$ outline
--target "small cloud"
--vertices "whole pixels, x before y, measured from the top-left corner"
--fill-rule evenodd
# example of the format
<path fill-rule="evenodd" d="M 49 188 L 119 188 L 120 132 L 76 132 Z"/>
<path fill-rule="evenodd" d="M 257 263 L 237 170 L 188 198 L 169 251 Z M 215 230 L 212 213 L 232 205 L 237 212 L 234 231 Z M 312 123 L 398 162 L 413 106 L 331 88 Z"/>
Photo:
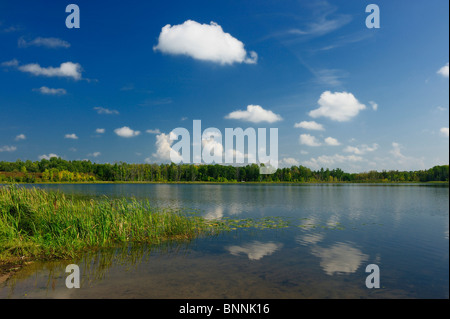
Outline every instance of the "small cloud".
<path fill-rule="evenodd" d="M 260 105 L 248 105 L 246 111 L 240 110 L 232 112 L 224 117 L 227 119 L 233 119 L 247 121 L 255 123 L 264 122 L 273 123 L 282 120 L 281 116 L 272 112 L 273 111 L 263 109 Z"/>
<path fill-rule="evenodd" d="M 41 67 L 39 64 L 35 63 L 18 66 L 18 70 L 24 72 L 30 73 L 35 76 L 58 77 L 65 77 L 72 78 L 75 80 L 81 80 L 81 65 L 78 63 L 69 62 L 65 62 L 58 67 Z"/>
<path fill-rule="evenodd" d="M 326 91 L 321 94 L 319 101 L 318 99 L 319 108 L 316 109 L 309 112 L 309 115 L 314 118 L 321 117 L 326 117 L 332 120 L 340 122 L 349 121 L 354 117 L 358 115 L 359 111 L 363 110 L 367 107 L 358 101 L 352 93 L 344 92 L 334 92 Z"/>
<path fill-rule="evenodd" d="M 145 131 L 147 132 L 145 133 L 154 134 L 159 134 L 161 133 L 159 129 L 149 129 Z"/>
<path fill-rule="evenodd" d="M 42 88 L 37 89 L 33 89 L 33 91 L 36 91 L 42 93 L 40 94 L 49 95 L 64 95 L 67 93 L 65 89 L 61 88 L 49 88 L 45 86 L 40 87 Z"/>
<path fill-rule="evenodd" d="M 299 138 L 299 140 L 300 144 L 309 146 L 316 147 L 321 145 L 314 136 L 312 136 L 309 134 L 301 134 Z"/>
<path fill-rule="evenodd" d="M 318 83 L 324 84 L 328 86 L 340 86 L 342 83 L 341 79 L 342 79 L 348 76 L 347 73 L 344 72 L 340 70 L 332 69 L 323 69 L 315 72 L 315 75 Z"/>
<path fill-rule="evenodd" d="M 437 72 L 437 73 L 446 78 L 449 78 L 449 63 L 446 64 L 446 65 L 440 68 Z"/>
<path fill-rule="evenodd" d="M 37 157 L 41 160 L 43 159 L 50 160 L 50 158 L 54 157 L 58 158 L 59 156 L 53 153 L 48 154 L 50 155 L 41 155 Z"/>
<path fill-rule="evenodd" d="M 402 165 L 402 167 L 406 170 L 416 170 L 418 167 L 423 168 L 424 166 L 423 158 L 416 158 L 409 156 L 404 155 L 401 151 L 402 146 L 398 143 L 393 141 L 392 146 L 393 147 L 390 152 L 393 156 L 397 164 Z"/>
<path fill-rule="evenodd" d="M 373 110 L 376 111 L 378 110 L 378 104 L 373 101 L 369 101 L 370 106 L 371 105 Z"/>
<path fill-rule="evenodd" d="M 121 89 L 120 87 L 120 91 L 130 91 L 135 89 L 134 84 L 130 83 L 132 84 L 128 84 L 124 86 Z"/>
<path fill-rule="evenodd" d="M 307 161 L 305 161 L 301 164 L 314 169 L 319 169 L 322 167 L 332 168 L 337 166 L 341 166 L 343 164 L 350 164 L 354 165 L 356 163 L 366 161 L 362 157 L 354 155 L 350 155 L 346 156 L 337 154 L 331 156 L 325 155 L 320 156 L 316 158 L 312 158 Z"/>
<path fill-rule="evenodd" d="M 140 135 L 140 131 L 135 131 L 126 126 L 125 126 L 121 128 L 118 128 L 114 130 L 115 134 L 121 137 L 127 138 L 134 137 Z"/>
<path fill-rule="evenodd" d="M 371 145 L 373 146 L 369 146 L 365 144 L 361 145 L 357 147 L 353 146 L 348 146 L 342 151 L 349 153 L 353 153 L 357 155 L 361 155 L 366 153 L 368 152 L 372 152 L 378 149 L 378 144 L 375 143 Z"/>
<path fill-rule="evenodd" d="M 157 45 L 153 47 L 154 51 L 175 55 L 185 55 L 197 60 L 208 61 L 225 65 L 230 65 L 234 63 L 242 63 L 253 64 L 257 63 L 257 53 L 252 51 L 248 53 L 244 48 L 244 44 L 229 34 L 224 32 L 221 26 L 214 22 L 207 24 L 201 24 L 195 21 L 187 20 L 182 24 L 173 26 L 169 24 L 163 27 L 159 36 Z"/>
<path fill-rule="evenodd" d="M 188 117 L 183 117 L 179 120 L 184 121 L 188 119 Z"/>
<path fill-rule="evenodd" d="M 9 33 L 18 31 L 22 30 L 22 27 L 18 26 L 7 26 L 9 27 L 2 28 L 0 29 L 0 33 Z M 1 27 L 1 22 L 0 25 Z"/>
<path fill-rule="evenodd" d="M 120 113 L 116 110 L 111 110 L 106 108 L 100 107 L 94 107 L 93 109 L 97 111 L 98 114 L 118 114 Z"/>
<path fill-rule="evenodd" d="M 18 46 L 22 48 L 33 46 L 52 48 L 69 48 L 71 44 L 66 41 L 56 38 L 48 38 L 38 37 L 33 40 L 29 41 L 27 41 L 22 37 L 18 39 Z"/>
<path fill-rule="evenodd" d="M 27 137 L 23 134 L 20 134 L 16 136 L 15 139 L 17 141 L 21 140 L 25 140 L 26 138 Z"/>
<path fill-rule="evenodd" d="M 405 156 L 401 153 L 400 148 L 400 144 L 396 142 L 393 142 L 392 145 L 393 149 L 389 152 L 396 158 L 405 158 Z"/>
<path fill-rule="evenodd" d="M 325 130 L 322 124 L 317 123 L 314 121 L 303 121 L 299 123 L 295 123 L 294 127 L 297 128 L 303 128 L 309 130 L 317 130 L 321 131 Z"/>
<path fill-rule="evenodd" d="M 105 129 L 103 128 L 97 128 L 96 131 L 96 133 L 100 134 L 104 134 L 105 133 Z"/>
<path fill-rule="evenodd" d="M 154 106 L 165 105 L 173 103 L 173 100 L 170 98 L 162 98 L 158 99 L 147 99 L 142 103 L 139 104 L 139 106 Z"/>
<path fill-rule="evenodd" d="M 449 129 L 448 127 L 444 127 L 440 129 L 440 133 L 444 136 L 448 138 L 449 136 Z"/>
<path fill-rule="evenodd" d="M 2 146 L 4 147 L 0 147 L 0 152 L 13 152 L 17 150 L 17 147 L 13 146 Z"/>
<path fill-rule="evenodd" d="M 86 156 L 90 157 L 94 157 L 95 158 L 101 155 L 101 152 L 93 152 L 95 153 L 91 153 Z"/>
<path fill-rule="evenodd" d="M 6 61 L 1 63 L 1 66 L 8 67 L 17 67 L 19 65 L 19 61 L 16 59 L 11 59 L 13 60 Z"/>
<path fill-rule="evenodd" d="M 340 144 L 340 142 L 336 139 L 331 137 L 327 137 L 326 139 L 325 137 L 325 142 L 327 145 L 334 146 L 339 146 Z"/>
<path fill-rule="evenodd" d="M 280 162 L 280 166 L 285 166 L 289 167 L 294 166 L 298 166 L 299 164 L 299 162 L 295 159 L 290 157 L 288 158 L 283 158 Z"/>
<path fill-rule="evenodd" d="M 69 139 L 74 139 L 74 140 L 78 139 L 77 135 L 73 133 L 71 134 L 66 134 L 64 138 Z"/>

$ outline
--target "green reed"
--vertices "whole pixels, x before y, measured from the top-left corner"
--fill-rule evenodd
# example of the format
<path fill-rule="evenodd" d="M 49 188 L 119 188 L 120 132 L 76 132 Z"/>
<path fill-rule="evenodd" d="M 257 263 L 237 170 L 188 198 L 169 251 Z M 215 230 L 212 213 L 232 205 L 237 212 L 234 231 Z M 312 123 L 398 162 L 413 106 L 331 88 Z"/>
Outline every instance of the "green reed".
<path fill-rule="evenodd" d="M 75 199 L 60 192 L 50 192 L 34 188 L 29 189 L 12 186 L 0 188 L 0 262 L 16 257 L 39 258 L 63 258 L 74 257 L 84 251 L 116 246 L 127 243 L 142 243 L 157 244 L 169 240 L 190 240 L 200 235 L 214 234 L 219 231 L 213 224 L 196 215 L 186 215 L 178 212 L 168 211 L 155 211 L 148 201 L 103 198 L 99 199 Z"/>

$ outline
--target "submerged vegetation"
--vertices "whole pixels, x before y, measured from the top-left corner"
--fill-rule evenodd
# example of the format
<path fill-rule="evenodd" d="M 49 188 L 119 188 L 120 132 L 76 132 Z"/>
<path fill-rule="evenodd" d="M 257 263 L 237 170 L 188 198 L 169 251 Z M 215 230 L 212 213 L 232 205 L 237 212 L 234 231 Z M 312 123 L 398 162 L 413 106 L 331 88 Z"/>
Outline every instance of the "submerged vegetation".
<path fill-rule="evenodd" d="M 200 165 L 196 164 L 130 164 L 122 162 L 113 164 L 107 163 L 93 163 L 89 161 L 69 161 L 54 157 L 49 160 L 45 159 L 33 162 L 29 160 L 25 161 L 8 162 L 0 161 L 0 182 L 23 182 L 27 183 L 46 182 L 93 182 L 97 181 L 110 182 L 297 182 L 301 183 L 314 182 L 449 182 L 449 165 L 436 166 L 427 170 L 413 171 L 373 171 L 357 173 L 349 173 L 337 168 L 332 170 L 328 169 L 312 170 L 303 166 L 293 166 L 289 168 L 278 168 L 274 174 L 260 174 L 259 165 L 251 164 L 244 166 L 237 166 L 213 164 Z"/>

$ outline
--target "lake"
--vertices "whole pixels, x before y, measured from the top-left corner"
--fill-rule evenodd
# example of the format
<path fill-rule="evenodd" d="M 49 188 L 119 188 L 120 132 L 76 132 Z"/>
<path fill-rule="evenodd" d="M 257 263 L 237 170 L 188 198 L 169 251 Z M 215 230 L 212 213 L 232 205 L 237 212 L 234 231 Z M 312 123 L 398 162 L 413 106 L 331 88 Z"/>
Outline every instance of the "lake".
<path fill-rule="evenodd" d="M 61 191 L 68 194 L 90 196 L 126 197 L 149 200 L 155 207 L 196 213 L 209 219 L 231 218 L 235 219 L 277 217 L 289 222 L 289 227 L 277 229 L 236 229 L 213 237 L 199 238 L 187 243 L 170 243 L 157 247 L 137 246 L 99 252 L 74 261 L 35 262 L 25 267 L 0 285 L 0 298 L 153 298 L 157 299 L 188 298 L 265 298 L 270 299 L 337 298 L 449 298 L 449 185 L 417 184 L 242 184 L 39 184 L 26 186 Z M 67 274 L 64 269 L 70 262 L 80 266 L 81 289 L 68 289 L 65 284 Z M 378 266 L 380 288 L 366 287 L 366 278 L 373 273 L 365 269 L 370 264 Z"/>

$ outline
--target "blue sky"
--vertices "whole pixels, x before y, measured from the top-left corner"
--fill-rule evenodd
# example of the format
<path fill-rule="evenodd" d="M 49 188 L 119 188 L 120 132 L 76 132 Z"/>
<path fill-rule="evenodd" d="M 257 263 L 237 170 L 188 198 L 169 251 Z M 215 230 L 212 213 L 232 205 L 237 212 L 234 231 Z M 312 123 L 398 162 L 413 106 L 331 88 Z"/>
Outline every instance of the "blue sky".
<path fill-rule="evenodd" d="M 449 163 L 449 74 L 449 5 L 447 0 L 423 1 L 204 1 L 57 1 L 19 1 L 0 1 L 0 161 L 37 160 L 56 155 L 68 160 L 88 159 L 98 163 L 123 161 L 133 163 L 168 162 L 164 152 L 170 149 L 169 132 L 181 126 L 192 132 L 193 119 L 202 120 L 202 128 L 215 127 L 224 132 L 225 128 L 278 128 L 280 166 L 303 165 L 314 169 L 338 167 L 351 172 L 389 169 L 408 170 L 424 169 Z M 80 11 L 80 28 L 67 28 L 65 8 L 70 3 L 78 4 Z M 367 28 L 365 8 L 372 2 L 380 8 L 380 28 Z"/>

